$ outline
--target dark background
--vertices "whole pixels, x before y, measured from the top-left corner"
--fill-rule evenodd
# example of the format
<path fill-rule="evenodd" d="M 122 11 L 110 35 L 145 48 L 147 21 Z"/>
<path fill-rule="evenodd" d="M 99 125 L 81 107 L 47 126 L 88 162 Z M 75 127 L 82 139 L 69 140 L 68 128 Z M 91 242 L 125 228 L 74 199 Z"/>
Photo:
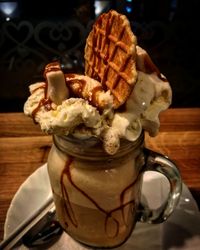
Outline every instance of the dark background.
<path fill-rule="evenodd" d="M 0 112 L 10 112 L 23 111 L 23 105 L 29 94 L 28 89 L 29 84 L 41 80 L 44 67 L 47 63 L 57 58 L 61 58 L 66 67 L 66 71 L 83 73 L 84 64 L 83 53 L 85 41 L 92 24 L 99 14 L 110 9 L 115 9 L 121 13 L 126 14 L 130 21 L 134 32 L 137 36 L 138 40 L 138 44 L 148 51 L 154 62 L 160 69 L 163 74 L 167 77 L 171 84 L 173 92 L 173 100 L 172 107 L 200 107 L 200 65 L 199 61 L 200 51 L 199 25 L 200 13 L 200 0 L 142 0 L 96 1 L 77 0 L 69 1 L 65 0 L 47 1 L 42 1 L 24 0 L 17 1 L 0 1 Z"/>

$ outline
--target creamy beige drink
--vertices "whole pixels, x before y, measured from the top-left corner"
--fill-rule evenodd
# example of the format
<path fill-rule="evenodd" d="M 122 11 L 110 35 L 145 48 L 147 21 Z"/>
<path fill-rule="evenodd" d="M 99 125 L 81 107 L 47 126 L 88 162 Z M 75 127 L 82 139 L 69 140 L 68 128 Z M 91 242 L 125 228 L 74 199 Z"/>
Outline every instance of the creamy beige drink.
<path fill-rule="evenodd" d="M 85 151 L 76 139 L 72 138 L 54 137 L 55 141 L 50 153 L 48 161 L 48 168 L 56 206 L 58 218 L 63 228 L 74 238 L 82 243 L 96 247 L 110 247 L 122 244 L 128 237 L 131 233 L 137 219 L 138 215 L 136 211 L 139 203 L 141 183 L 141 169 L 144 163 L 142 148 L 143 138 L 140 138 L 135 144 L 124 142 L 121 146 L 121 148 L 114 157 L 108 156 L 102 149 L 101 143 L 89 144 L 85 140 Z"/>
<path fill-rule="evenodd" d="M 154 65 L 146 51 L 138 46 L 136 38 L 132 32 L 127 18 L 112 10 L 98 19 L 87 39 L 85 50 L 85 75 L 74 74 L 66 74 L 62 70 L 59 62 L 49 63 L 44 70 L 44 82 L 36 83 L 30 86 L 30 96 L 24 106 L 25 114 L 32 117 L 34 121 L 40 125 L 42 131 L 53 135 L 54 141 L 48 160 L 48 169 L 59 221 L 68 234 L 81 243 L 96 247 L 112 247 L 122 244 L 130 235 L 138 217 L 138 208 L 143 169 L 147 156 L 143 151 L 144 131 L 148 132 L 151 136 L 157 135 L 159 128 L 159 113 L 168 108 L 171 103 L 172 92 L 167 80 Z"/>

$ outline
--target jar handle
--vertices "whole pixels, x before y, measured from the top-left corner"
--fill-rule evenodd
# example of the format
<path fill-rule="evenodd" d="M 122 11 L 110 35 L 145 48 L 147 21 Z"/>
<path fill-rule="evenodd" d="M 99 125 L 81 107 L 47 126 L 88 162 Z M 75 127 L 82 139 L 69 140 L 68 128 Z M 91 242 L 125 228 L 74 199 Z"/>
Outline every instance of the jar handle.
<path fill-rule="evenodd" d="M 145 165 L 143 171 L 155 171 L 160 173 L 164 175 L 168 180 L 170 184 L 170 189 L 168 197 L 166 201 L 157 209 L 151 209 L 148 207 L 146 207 L 142 204 L 140 204 L 139 211 L 139 221 L 154 224 L 162 223 L 164 221 L 169 217 L 175 208 L 179 201 L 180 195 L 181 197 L 182 185 L 181 177 L 177 167 L 174 163 L 165 156 L 161 154 L 157 153 L 145 148 L 144 153 L 146 158 Z"/>

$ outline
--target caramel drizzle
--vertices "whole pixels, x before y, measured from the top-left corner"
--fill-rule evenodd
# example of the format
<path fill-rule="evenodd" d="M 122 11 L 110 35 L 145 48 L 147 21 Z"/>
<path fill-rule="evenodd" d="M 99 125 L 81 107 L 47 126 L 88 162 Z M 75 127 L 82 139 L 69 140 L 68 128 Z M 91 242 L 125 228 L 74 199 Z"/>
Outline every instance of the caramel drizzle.
<path fill-rule="evenodd" d="M 38 105 L 32 112 L 33 121 L 36 123 L 37 123 L 36 120 L 36 114 L 39 112 L 40 108 L 44 106 L 45 110 L 48 111 L 52 110 L 52 105 L 51 107 L 52 102 L 51 100 L 47 98 L 47 100 L 44 96 L 44 98 L 42 98 L 38 104 Z"/>
<path fill-rule="evenodd" d="M 73 92 L 74 94 L 79 96 L 80 97 L 84 99 L 85 99 L 86 97 L 90 104 L 91 104 L 96 107 L 98 107 L 98 102 L 97 97 L 98 99 L 97 92 L 103 91 L 103 89 L 101 85 L 97 86 L 90 90 L 88 94 L 88 99 L 87 96 L 83 96 L 85 85 L 86 87 L 87 82 L 83 79 L 72 79 L 76 76 L 72 74 L 65 74 L 66 83 Z M 72 86 L 76 84 L 77 82 L 78 88 L 73 88 Z"/>
<path fill-rule="evenodd" d="M 61 69 L 60 64 L 56 61 L 54 62 L 52 62 L 46 65 L 44 72 L 44 74 L 43 74 L 46 79 L 46 74 L 49 72 L 62 70 Z"/>
<path fill-rule="evenodd" d="M 97 86 L 95 87 L 94 87 L 90 93 L 91 95 L 89 99 L 89 102 L 94 106 L 98 107 L 97 102 L 97 94 L 96 93 L 100 91 L 104 91 L 103 90 L 102 86 Z"/>
<path fill-rule="evenodd" d="M 127 227 L 127 223 L 125 221 L 125 217 L 124 210 L 126 206 L 130 205 L 135 206 L 135 200 L 133 199 L 124 203 L 125 192 L 126 194 L 127 190 L 134 186 L 137 181 L 139 176 L 121 192 L 120 197 L 120 206 L 117 207 L 109 211 L 108 211 L 103 208 L 91 197 L 83 190 L 79 187 L 76 184 L 73 180 L 71 174 L 70 167 L 73 162 L 73 158 L 69 157 L 68 161 L 66 162 L 65 167 L 62 172 L 60 181 L 62 193 L 62 195 L 65 201 L 64 208 L 69 220 L 74 227 L 78 227 L 78 222 L 77 220 L 71 204 L 70 202 L 69 195 L 67 191 L 67 189 L 64 184 L 64 176 L 66 176 L 71 185 L 79 192 L 91 202 L 98 210 L 104 214 L 105 214 L 105 220 L 104 225 L 105 233 L 106 233 L 108 237 L 117 237 L 119 233 L 119 221 L 115 218 L 113 217 L 113 213 L 119 210 L 121 210 L 122 214 L 122 218 L 124 222 L 124 223 Z M 108 227 L 109 223 L 109 219 L 112 219 L 116 226 L 116 230 L 113 236 L 109 236 Z M 68 228 L 69 224 L 66 220 L 65 220 L 65 224 Z"/>
<path fill-rule="evenodd" d="M 32 115 L 31 113 L 34 123 L 38 123 L 36 121 L 36 115 L 39 111 L 42 106 L 44 106 L 44 107 L 46 111 L 49 111 L 53 108 L 51 107 L 52 101 L 48 98 L 46 98 L 46 94 L 47 84 L 46 82 L 44 85 L 39 87 L 35 89 L 34 89 L 32 93 L 33 93 L 40 89 L 44 89 L 44 96 L 39 102 L 37 106 L 32 112 Z"/>
<path fill-rule="evenodd" d="M 64 208 L 67 215 L 71 223 L 76 227 L 78 227 L 78 224 L 70 202 L 68 193 L 66 188 L 64 184 L 64 176 L 66 175 L 68 178 L 69 180 L 71 177 L 71 173 L 69 172 L 70 170 L 70 166 L 74 159 L 70 158 L 69 159 L 66 163 L 65 167 L 61 175 L 61 185 L 62 197 L 68 202 L 64 202 Z M 69 224 L 66 222 L 68 221 L 65 221 L 65 224 L 68 228 Z M 71 184 L 71 181 L 70 182 Z"/>
<path fill-rule="evenodd" d="M 139 176 L 136 178 L 136 179 L 123 190 L 120 195 L 120 204 L 124 204 L 124 201 L 126 191 L 127 191 L 135 185 L 138 180 Z M 125 220 L 125 216 L 124 209 L 126 205 L 131 204 L 133 201 L 132 200 L 130 201 L 126 203 L 125 202 L 125 206 L 123 206 L 122 209 L 122 215 L 124 223 L 127 225 Z"/>
<path fill-rule="evenodd" d="M 144 59 L 144 63 L 145 73 L 149 74 L 153 73 L 157 73 L 156 74 L 162 81 L 167 82 L 167 79 L 164 77 L 162 75 L 156 65 L 154 64 L 149 55 L 146 55 Z"/>
<path fill-rule="evenodd" d="M 83 93 L 86 83 L 86 81 L 82 79 L 67 79 L 66 82 L 67 85 L 73 90 L 74 94 L 78 95 L 79 97 L 83 98 Z M 72 85 L 75 85 L 77 82 L 78 88 L 72 88 Z M 67 76 L 68 78 L 68 75 Z"/>

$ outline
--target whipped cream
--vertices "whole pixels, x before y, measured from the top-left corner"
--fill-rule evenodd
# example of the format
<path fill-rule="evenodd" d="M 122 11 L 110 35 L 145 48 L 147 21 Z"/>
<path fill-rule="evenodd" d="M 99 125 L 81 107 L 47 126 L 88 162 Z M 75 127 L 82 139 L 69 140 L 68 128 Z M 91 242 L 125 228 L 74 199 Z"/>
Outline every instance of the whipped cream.
<path fill-rule="evenodd" d="M 160 124 L 159 117 L 160 112 L 167 109 L 171 103 L 172 94 L 170 86 L 165 76 L 160 73 L 145 50 L 137 46 L 137 73 L 138 75 L 136 83 L 131 93 L 123 107 L 115 110 L 113 107 L 113 97 L 109 90 L 104 90 L 101 83 L 96 80 L 84 75 L 72 74 L 64 74 L 61 69 L 58 63 L 52 63 L 47 65 L 45 69 L 45 77 L 46 81 L 33 84 L 29 87 L 31 95 L 27 100 L 24 106 L 24 113 L 33 118 L 35 122 L 40 124 L 42 131 L 51 134 L 57 134 L 72 135 L 80 139 L 95 137 L 102 140 L 104 148 L 107 153 L 112 155 L 116 153 L 120 146 L 120 140 L 123 139 L 130 141 L 136 141 L 144 129 L 152 136 L 156 136 L 159 131 Z M 70 98 L 70 92 L 74 93 Z"/>
<path fill-rule="evenodd" d="M 116 112 L 110 126 L 104 134 L 104 146 L 106 150 L 110 155 L 116 153 L 120 146 L 120 138 L 128 139 L 126 140 L 131 141 L 135 141 L 140 135 L 143 130 L 148 131 L 151 136 L 155 136 L 158 134 L 160 125 L 159 116 L 160 112 L 168 108 L 171 103 L 171 95 L 172 97 L 171 89 L 168 82 L 163 82 L 156 73 L 149 74 L 138 71 L 138 79 L 134 88 L 126 103 L 124 112 Z"/>

